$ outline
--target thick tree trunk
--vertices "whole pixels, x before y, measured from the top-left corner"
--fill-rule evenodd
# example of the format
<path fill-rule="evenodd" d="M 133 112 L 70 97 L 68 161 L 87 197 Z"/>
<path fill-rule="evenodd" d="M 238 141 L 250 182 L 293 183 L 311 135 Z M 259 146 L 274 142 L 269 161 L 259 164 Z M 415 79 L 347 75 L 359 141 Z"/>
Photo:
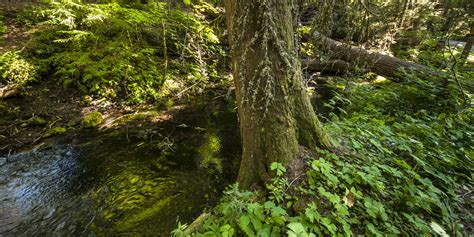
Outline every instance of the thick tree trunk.
<path fill-rule="evenodd" d="M 293 1 L 267 0 L 258 1 L 248 0 L 226 0 L 226 18 L 232 50 L 232 65 L 235 84 L 243 151 L 238 180 L 242 188 L 247 189 L 254 184 L 265 184 L 271 176 L 269 169 L 271 163 L 276 162 L 288 164 L 296 158 L 299 151 L 299 146 L 303 145 L 313 148 L 330 148 L 332 144 L 329 138 L 324 132 L 311 105 L 302 80 L 300 64 L 294 36 L 294 14 L 295 6 Z"/>
<path fill-rule="evenodd" d="M 413 73 L 419 76 L 423 76 L 433 78 L 447 78 L 446 74 L 440 71 L 437 71 L 425 66 L 411 62 L 401 60 L 395 57 L 375 52 L 371 52 L 360 47 L 352 46 L 329 38 L 323 35 L 318 32 L 314 32 L 311 39 L 316 46 L 316 48 L 328 54 L 333 58 L 345 61 L 353 65 L 357 65 L 377 74 L 382 76 L 389 77 L 391 80 L 401 82 L 405 77 L 404 72 Z M 338 65 L 334 65 L 335 68 Z"/>

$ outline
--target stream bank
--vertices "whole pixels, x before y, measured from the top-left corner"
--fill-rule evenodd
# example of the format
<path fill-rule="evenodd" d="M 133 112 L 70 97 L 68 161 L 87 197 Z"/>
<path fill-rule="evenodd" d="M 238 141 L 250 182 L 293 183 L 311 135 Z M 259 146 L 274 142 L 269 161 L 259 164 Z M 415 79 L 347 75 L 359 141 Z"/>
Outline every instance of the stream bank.
<path fill-rule="evenodd" d="M 0 213 L 0 235 L 6 236 L 59 235 L 141 235 L 168 236 L 170 231 L 176 227 L 178 221 L 182 223 L 190 222 L 204 210 L 215 205 L 223 188 L 234 181 L 239 162 L 240 144 L 235 107 L 222 100 L 205 99 L 196 99 L 193 104 L 176 106 L 166 112 L 155 110 L 137 112 L 122 116 L 112 121 L 105 120 L 103 129 L 73 129 L 51 138 L 45 139 L 33 148 L 12 155 L 0 157 L 3 162 L 0 166 L 0 197 L 2 205 Z"/>

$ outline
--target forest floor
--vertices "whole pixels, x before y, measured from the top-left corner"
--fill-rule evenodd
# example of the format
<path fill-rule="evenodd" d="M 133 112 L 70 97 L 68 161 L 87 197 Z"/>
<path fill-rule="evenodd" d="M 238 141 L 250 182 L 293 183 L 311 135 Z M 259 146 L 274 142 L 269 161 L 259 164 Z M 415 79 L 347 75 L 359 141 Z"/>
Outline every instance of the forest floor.
<path fill-rule="evenodd" d="M 11 97 L 0 99 L 0 155 L 11 155 L 35 147 L 44 140 L 60 134 L 71 132 L 75 130 L 85 129 L 81 123 L 85 116 L 94 112 L 101 112 L 103 122 L 95 128 L 103 129 L 118 125 L 131 126 L 147 122 L 170 121 L 179 126 L 187 126 L 173 120 L 173 114 L 185 108 L 188 103 L 181 98 L 174 98 L 174 106 L 145 103 L 137 105 L 124 105 L 111 102 L 105 99 L 95 99 L 74 88 L 65 88 L 56 81 L 44 77 L 39 80 L 30 84 Z M 21 9 L 30 5 L 26 4 L 13 5 L 5 4 L 0 6 L 0 11 L 3 15 L 5 24 L 8 28 L 7 33 L 0 37 L 0 54 L 12 50 L 22 50 L 28 43 L 31 37 L 40 25 L 32 26 L 20 23 L 21 17 Z M 190 120 L 194 119 L 191 113 Z"/>
<path fill-rule="evenodd" d="M 38 143 L 45 135 L 45 128 L 64 127 L 68 124 L 73 125 L 79 123 L 81 118 L 81 112 L 94 109 L 87 106 L 81 98 L 80 93 L 75 90 L 64 90 L 54 83 L 46 81 L 42 81 L 39 85 L 30 86 L 24 89 L 20 95 L 0 101 L 0 113 L 4 119 L 0 119 L 0 154 L 10 154 L 22 149 L 26 149 Z M 30 38 L 33 28 L 23 24 L 18 24 L 16 19 L 20 6 L 5 5 L 0 5 L 0 11 L 3 12 L 5 24 L 7 27 L 7 33 L 2 36 L 0 42 L 0 53 L 16 49 L 19 50 L 23 48 Z"/>
<path fill-rule="evenodd" d="M 2 117 L 0 120 L 0 155 L 6 154 L 10 155 L 22 150 L 29 149 L 40 143 L 43 139 L 59 134 L 71 129 L 80 128 L 81 122 L 85 114 L 98 111 L 103 112 L 103 117 L 112 120 L 128 113 L 136 111 L 130 107 L 119 109 L 114 107 L 113 105 L 102 100 L 94 101 L 77 90 L 63 88 L 55 82 L 46 80 L 42 80 L 25 88 L 16 96 L 6 99 L 0 99 L 0 114 Z M 26 45 L 35 29 L 27 24 L 19 24 L 16 18 L 19 11 L 25 5 L 0 5 L 0 11 L 3 12 L 5 23 L 7 27 L 7 33 L 2 36 L 0 42 L 0 53 L 12 50 L 20 50 Z"/>
<path fill-rule="evenodd" d="M 3 100 L 1 109 L 6 118 L 4 121 L 0 121 L 0 131 L 3 137 L 0 141 L 0 153 L 11 153 L 23 148 L 27 148 L 33 146 L 45 136 L 45 129 L 50 129 L 78 124 L 81 118 L 81 113 L 85 110 L 90 110 L 93 108 L 88 108 L 82 100 L 80 94 L 75 91 L 58 89 L 58 86 L 53 83 L 44 82 L 37 86 L 27 88 L 22 95 Z"/>
<path fill-rule="evenodd" d="M 15 4 L 0 4 L 0 12 L 2 12 L 4 17 L 5 24 L 7 27 L 7 32 L 0 37 L 0 53 L 6 52 L 12 50 L 19 50 L 23 48 L 29 40 L 34 28 L 25 24 L 19 24 L 16 20 L 17 15 L 23 7 L 27 7 L 31 4 L 24 4 L 19 3 Z"/>
<path fill-rule="evenodd" d="M 83 129 L 81 123 L 85 115 L 95 112 L 101 112 L 103 120 L 100 129 L 114 126 L 118 123 L 130 125 L 131 120 L 141 120 L 135 118 L 146 118 L 146 120 L 155 122 L 159 121 L 172 120 L 172 114 L 186 106 L 182 104 L 166 108 L 160 108 L 152 104 L 144 104 L 132 106 L 127 106 L 115 104 L 103 99 L 94 100 L 76 89 L 70 88 L 64 88 L 55 81 L 42 79 L 22 89 L 19 94 L 10 98 L 0 100 L 0 151 L 0 155 L 10 155 L 21 151 L 30 149 L 42 143 L 44 139 L 74 130 Z M 0 10 L 4 12 L 5 22 L 8 28 L 8 33 L 2 36 L 0 43 L 0 53 L 12 50 L 21 50 L 29 40 L 34 28 L 23 24 L 18 24 L 15 18 L 19 11 L 15 8 L 0 6 Z"/>
<path fill-rule="evenodd" d="M 187 113 L 176 113 L 187 106 L 192 107 L 191 102 L 178 100 L 177 106 L 159 106 L 152 104 L 145 104 L 130 106 L 111 102 L 105 99 L 94 99 L 76 89 L 64 88 L 55 80 L 43 77 L 40 81 L 27 85 L 17 96 L 6 99 L 0 99 L 0 155 L 9 155 L 28 150 L 41 144 L 51 137 L 58 135 L 73 135 L 90 128 L 84 128 L 82 122 L 87 115 L 96 112 L 100 112 L 103 120 L 95 129 L 101 130 L 116 126 L 122 126 L 126 128 L 128 140 L 128 128 L 136 126 L 142 132 L 148 126 L 156 126 L 157 122 L 165 121 L 171 123 L 174 128 L 193 128 L 195 133 L 206 130 L 201 128 L 204 121 L 195 111 Z M 15 7 L 0 6 L 0 10 L 4 15 L 6 24 L 8 28 L 8 33 L 0 37 L 0 53 L 12 50 L 21 50 L 27 43 L 36 29 L 26 24 L 18 24 Z M 353 127 L 364 131 L 389 129 L 398 130 L 384 124 L 384 117 L 372 117 L 371 111 L 363 111 L 355 117 L 360 116 L 365 122 Z M 468 205 L 474 194 L 470 188 L 465 190 L 458 190 L 460 198 L 464 200 L 462 207 L 461 215 L 467 217 L 462 222 L 467 232 L 472 232 L 473 228 L 471 220 L 472 214 L 472 206 Z M 370 147 L 370 143 L 377 145 L 370 154 L 377 154 L 373 164 L 368 165 L 374 167 L 383 163 L 381 152 L 375 149 L 381 149 L 378 141 L 371 139 L 367 141 L 362 135 L 360 142 L 366 141 L 363 149 Z M 219 98 L 220 103 L 225 92 L 219 91 L 210 91 L 211 97 L 215 101 Z M 397 137 L 392 134 L 387 138 L 405 145 L 403 137 Z M 327 109 L 319 112 L 327 116 L 333 109 Z M 187 121 L 200 121 L 197 125 L 193 126 Z M 348 123 L 340 122 L 340 126 L 346 129 Z M 322 103 L 317 107 L 325 108 Z M 207 106 L 210 110 L 214 110 L 211 106 Z M 215 93 L 222 93 L 216 97 Z M 401 120 L 405 124 L 412 124 Z M 388 188 L 399 187 L 395 185 Z M 380 133 L 380 139 L 384 133 Z"/>

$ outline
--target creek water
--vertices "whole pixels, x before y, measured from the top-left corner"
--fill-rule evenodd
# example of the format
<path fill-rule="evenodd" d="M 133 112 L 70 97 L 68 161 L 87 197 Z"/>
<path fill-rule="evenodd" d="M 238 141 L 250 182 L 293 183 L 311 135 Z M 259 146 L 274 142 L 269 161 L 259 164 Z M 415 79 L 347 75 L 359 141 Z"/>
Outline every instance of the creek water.
<path fill-rule="evenodd" d="M 175 115 L 178 121 L 140 124 L 135 126 L 123 126 L 102 131 L 91 130 L 79 131 L 47 141 L 45 145 L 7 157 L 0 157 L 0 236 L 114 236 L 118 235 L 133 236 L 169 236 L 171 230 L 177 226 L 177 222 L 189 223 L 204 210 L 215 205 L 223 189 L 235 179 L 240 153 L 240 140 L 238 132 L 236 115 L 232 107 L 221 104 L 216 110 L 203 107 Z"/>

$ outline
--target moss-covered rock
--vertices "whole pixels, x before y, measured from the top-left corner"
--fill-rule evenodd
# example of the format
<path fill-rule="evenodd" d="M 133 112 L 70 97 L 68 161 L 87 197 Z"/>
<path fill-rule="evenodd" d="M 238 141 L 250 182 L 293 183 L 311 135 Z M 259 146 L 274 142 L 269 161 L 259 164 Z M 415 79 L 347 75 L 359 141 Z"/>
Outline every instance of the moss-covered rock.
<path fill-rule="evenodd" d="M 100 112 L 93 112 L 84 116 L 83 120 L 82 121 L 82 126 L 85 128 L 91 128 L 96 127 L 101 124 L 102 124 L 103 120 L 102 115 Z"/>
<path fill-rule="evenodd" d="M 32 117 L 26 121 L 27 125 L 34 126 L 39 126 L 46 125 L 48 121 L 43 118 L 36 116 L 34 116 Z"/>
<path fill-rule="evenodd" d="M 62 127 L 54 127 L 50 129 L 42 136 L 46 138 L 49 137 L 60 134 L 64 133 L 68 130 L 66 128 Z"/>

